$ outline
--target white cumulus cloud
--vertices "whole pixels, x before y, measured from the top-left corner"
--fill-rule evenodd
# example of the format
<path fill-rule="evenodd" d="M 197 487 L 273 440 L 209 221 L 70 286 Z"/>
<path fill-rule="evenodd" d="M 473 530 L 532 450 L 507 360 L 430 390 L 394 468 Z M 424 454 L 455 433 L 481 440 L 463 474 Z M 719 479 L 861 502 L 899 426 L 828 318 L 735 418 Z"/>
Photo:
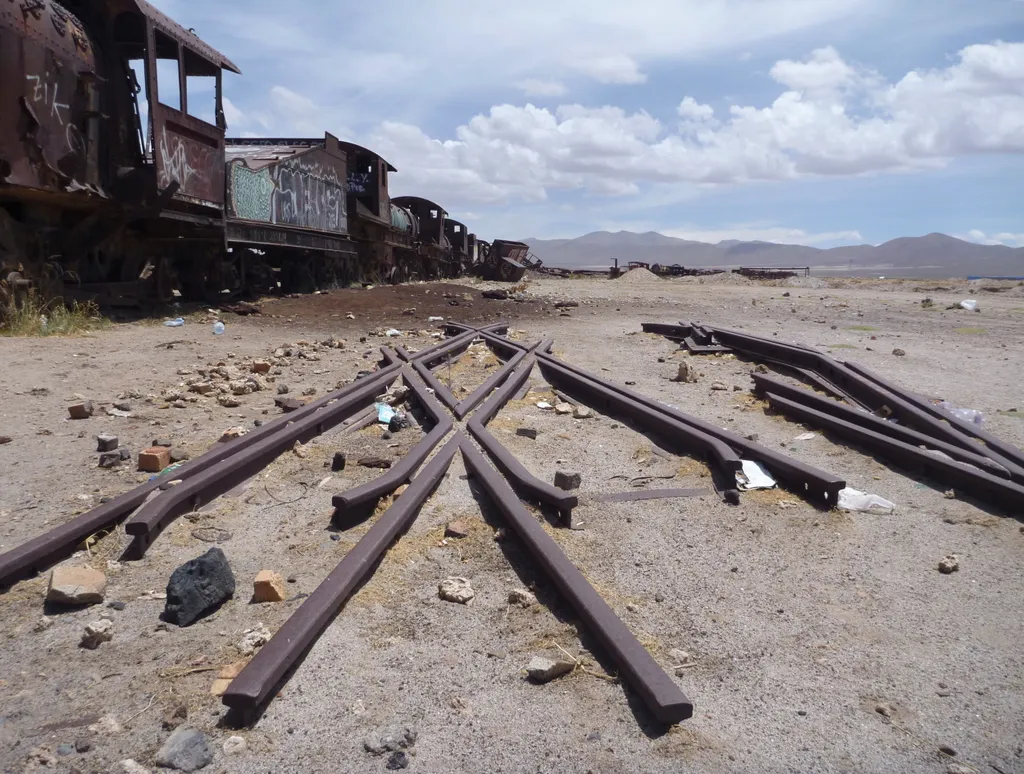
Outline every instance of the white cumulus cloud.
<path fill-rule="evenodd" d="M 601 83 L 610 84 L 640 84 L 646 82 L 647 76 L 642 72 L 636 60 L 625 54 L 611 54 L 586 57 L 570 61 L 569 65 L 574 69 L 588 76 Z"/>
<path fill-rule="evenodd" d="M 1003 245 L 1011 247 L 1024 247 L 1024 233 L 1019 233 L 1003 232 L 992 234 L 987 234 L 983 231 L 975 229 L 971 229 L 966 235 L 959 236 L 959 238 L 979 244 L 992 245 Z"/>

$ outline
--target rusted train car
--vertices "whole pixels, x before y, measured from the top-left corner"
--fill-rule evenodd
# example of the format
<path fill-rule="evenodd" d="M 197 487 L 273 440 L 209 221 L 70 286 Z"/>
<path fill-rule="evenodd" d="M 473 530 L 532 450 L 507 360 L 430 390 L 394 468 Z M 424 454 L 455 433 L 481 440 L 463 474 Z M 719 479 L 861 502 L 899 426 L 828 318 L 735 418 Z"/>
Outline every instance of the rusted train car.
<path fill-rule="evenodd" d="M 389 198 L 388 175 L 397 170 L 374 152 L 329 135 L 314 139 L 227 139 L 222 90 L 223 71 L 240 72 L 232 62 L 144 0 L 8 0 L 0 5 L 0 284 L 8 300 L 30 286 L 46 297 L 87 298 L 106 303 L 149 304 L 179 296 L 215 300 L 230 292 L 302 291 L 361 280 L 391 281 L 459 275 L 471 264 L 474 239 L 437 204 L 417 197 Z"/>

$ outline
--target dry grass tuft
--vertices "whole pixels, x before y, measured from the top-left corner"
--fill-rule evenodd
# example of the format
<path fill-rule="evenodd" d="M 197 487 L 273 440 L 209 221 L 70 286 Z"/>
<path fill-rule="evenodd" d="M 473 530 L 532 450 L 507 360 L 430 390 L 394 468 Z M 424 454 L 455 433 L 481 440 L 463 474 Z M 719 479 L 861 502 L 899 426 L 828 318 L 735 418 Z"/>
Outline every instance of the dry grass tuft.
<path fill-rule="evenodd" d="M 98 307 L 92 302 L 81 303 L 73 302 L 69 307 L 59 300 L 44 302 L 35 292 L 30 292 L 20 304 L 0 304 L 0 335 L 15 337 L 67 336 L 82 334 L 110 324 L 109 321 L 100 316 Z"/>

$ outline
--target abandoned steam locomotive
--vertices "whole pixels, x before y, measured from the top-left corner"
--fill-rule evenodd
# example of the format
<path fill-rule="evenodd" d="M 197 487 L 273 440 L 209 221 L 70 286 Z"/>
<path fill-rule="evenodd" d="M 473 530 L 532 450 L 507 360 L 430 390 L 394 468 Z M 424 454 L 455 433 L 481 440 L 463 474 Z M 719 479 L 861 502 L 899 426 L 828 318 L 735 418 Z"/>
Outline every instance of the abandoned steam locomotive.
<path fill-rule="evenodd" d="M 418 197 L 389 197 L 388 175 L 397 170 L 375 152 L 327 134 L 317 139 L 227 139 L 222 89 L 222 71 L 240 72 L 232 62 L 144 0 L 0 0 L 0 292 L 8 299 L 32 287 L 46 298 L 89 299 L 108 304 L 149 304 L 175 298 L 216 300 L 228 293 L 300 292 L 359 281 L 391 282 L 457 276 L 473 269 L 497 279 L 521 278 L 526 244 L 499 241 L 493 249 L 435 203 Z"/>

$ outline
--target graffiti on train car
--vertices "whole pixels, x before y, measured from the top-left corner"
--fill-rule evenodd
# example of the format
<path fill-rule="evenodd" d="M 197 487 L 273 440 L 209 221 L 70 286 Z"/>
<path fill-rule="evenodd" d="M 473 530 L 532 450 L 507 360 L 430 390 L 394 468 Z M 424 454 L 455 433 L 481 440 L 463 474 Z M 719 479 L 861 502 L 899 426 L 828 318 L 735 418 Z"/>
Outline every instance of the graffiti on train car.
<path fill-rule="evenodd" d="M 343 165 L 340 175 L 329 157 L 319 160 L 312 153 L 297 158 L 284 160 L 257 170 L 250 169 L 238 158 L 230 166 L 230 210 L 237 218 L 347 234 L 347 217 Z"/>
<path fill-rule="evenodd" d="M 217 190 L 220 182 L 219 176 L 214 174 L 218 166 L 218 149 L 184 136 L 172 130 L 165 124 L 160 132 L 157 144 L 157 163 L 158 183 L 161 188 L 165 188 L 173 182 L 180 184 L 179 194 L 205 201 L 220 201 L 220 195 Z"/>
<path fill-rule="evenodd" d="M 371 190 L 373 184 L 372 177 L 372 173 L 368 171 L 354 171 L 349 171 L 348 180 L 349 191 L 358 194 L 364 194 Z"/>

